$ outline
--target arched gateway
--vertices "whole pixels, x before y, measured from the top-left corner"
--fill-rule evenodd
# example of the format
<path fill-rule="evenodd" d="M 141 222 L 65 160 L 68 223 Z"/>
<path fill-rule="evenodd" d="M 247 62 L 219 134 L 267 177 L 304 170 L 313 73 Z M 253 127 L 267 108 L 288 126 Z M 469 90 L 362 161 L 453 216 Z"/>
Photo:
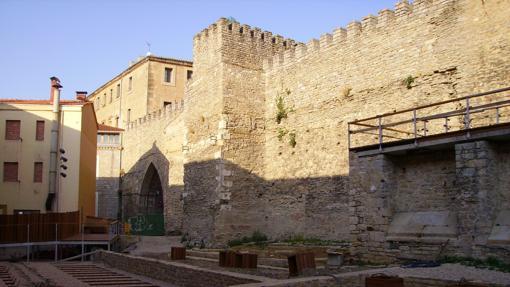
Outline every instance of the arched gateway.
<path fill-rule="evenodd" d="M 164 202 L 163 195 L 164 191 L 159 174 L 153 163 L 150 163 L 145 173 L 139 193 L 138 211 L 138 215 L 129 218 L 129 222 L 131 226 L 132 233 L 142 235 L 164 235 L 165 232 L 164 227 Z"/>

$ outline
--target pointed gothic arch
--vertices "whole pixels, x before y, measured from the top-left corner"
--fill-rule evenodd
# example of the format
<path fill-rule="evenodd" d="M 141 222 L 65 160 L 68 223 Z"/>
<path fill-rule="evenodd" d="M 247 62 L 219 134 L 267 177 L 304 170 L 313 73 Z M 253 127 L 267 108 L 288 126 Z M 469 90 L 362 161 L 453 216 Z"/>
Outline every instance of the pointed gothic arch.
<path fill-rule="evenodd" d="M 140 213 L 145 214 L 163 214 L 164 210 L 163 191 L 163 187 L 161 183 L 161 179 L 157 170 L 153 163 L 150 163 L 145 173 L 140 192 L 140 199 L 139 203 Z"/>

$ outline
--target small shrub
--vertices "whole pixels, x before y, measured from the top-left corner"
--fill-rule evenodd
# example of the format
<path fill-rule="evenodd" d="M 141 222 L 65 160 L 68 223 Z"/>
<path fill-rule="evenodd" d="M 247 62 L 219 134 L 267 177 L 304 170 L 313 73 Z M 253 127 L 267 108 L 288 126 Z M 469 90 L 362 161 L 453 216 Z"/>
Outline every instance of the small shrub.
<path fill-rule="evenodd" d="M 255 243 L 255 245 L 259 245 L 260 246 L 265 245 L 268 240 L 268 238 L 266 235 L 259 231 L 254 231 L 251 236 L 245 236 L 240 239 L 233 239 L 227 242 L 228 246 L 231 247 L 242 245 L 248 243 Z"/>
<path fill-rule="evenodd" d="M 282 141 L 284 137 L 288 132 L 286 129 L 282 128 L 278 128 L 278 134 L 277 136 L 280 142 Z"/>
<path fill-rule="evenodd" d="M 277 110 L 276 115 L 276 121 L 279 125 L 280 124 L 282 120 L 288 117 L 287 111 L 284 104 L 284 99 L 282 96 L 278 96 L 276 99 L 276 106 Z"/>
<path fill-rule="evenodd" d="M 326 240 L 310 237 L 312 238 L 307 238 L 302 235 L 299 234 L 297 235 L 292 236 L 282 242 L 284 242 L 293 245 L 304 245 L 323 246 L 342 245 L 346 243 L 345 241 L 333 240 Z"/>
<path fill-rule="evenodd" d="M 289 133 L 289 145 L 293 148 L 295 147 L 297 143 L 296 142 L 296 134 L 294 132 L 290 132 L 292 133 Z"/>
<path fill-rule="evenodd" d="M 411 76 L 409 76 L 403 80 L 403 84 L 405 85 L 407 89 L 411 89 L 412 87 L 411 85 L 414 83 L 415 79 L 414 77 L 410 75 Z"/>

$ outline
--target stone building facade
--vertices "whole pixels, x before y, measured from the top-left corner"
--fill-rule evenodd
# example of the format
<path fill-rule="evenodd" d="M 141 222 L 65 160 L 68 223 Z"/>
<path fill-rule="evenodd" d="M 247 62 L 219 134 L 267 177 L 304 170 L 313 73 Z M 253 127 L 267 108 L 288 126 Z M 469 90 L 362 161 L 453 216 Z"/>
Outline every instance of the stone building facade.
<path fill-rule="evenodd" d="M 221 19 L 194 37 L 193 65 L 194 76 L 186 88 L 183 109 L 162 110 L 145 115 L 126 126 L 123 169 L 132 173 L 122 180 L 122 192 L 136 193 L 141 189 L 144 173 L 152 163 L 162 180 L 167 231 L 180 231 L 196 242 L 214 246 L 258 230 L 273 238 L 301 235 L 305 237 L 340 240 L 352 243 L 353 253 L 368 254 L 377 260 L 398 257 L 406 252 L 415 257 L 423 257 L 429 250 L 409 244 L 401 247 L 388 241 L 388 227 L 397 212 L 433 212 L 454 211 L 456 220 L 462 220 L 462 207 L 452 198 L 465 188 L 458 184 L 462 174 L 462 153 L 439 152 L 389 161 L 383 156 L 359 159 L 349 154 L 347 123 L 353 120 L 508 86 L 510 82 L 510 28 L 508 17 L 509 1 L 433 0 L 416 0 L 411 3 L 400 1 L 394 10 L 383 10 L 376 16 L 370 16 L 304 44 L 255 28 Z M 477 250 L 474 242 L 461 248 L 448 241 L 454 253 L 487 256 L 492 250 Z M 483 225 L 485 235 L 504 206 L 500 205 L 486 212 Z M 461 223 L 455 239 L 480 229 Z M 508 197 L 508 180 L 498 181 L 498 196 Z M 508 163 L 498 161 L 493 167 L 500 175 L 509 169 Z M 414 175 L 423 173 L 438 179 L 433 182 L 424 182 Z M 485 188 L 482 184 L 470 184 L 466 189 L 479 191 Z M 496 158 L 505 158 L 506 152 L 492 153 Z M 382 208 L 389 200 L 393 205 L 388 211 Z M 470 148 L 459 143 L 454 150 Z M 386 177 L 395 179 L 385 184 L 381 180 Z M 359 220 L 375 220 L 372 226 Z M 403 175 L 402 166 L 411 172 Z M 482 142 L 473 145 L 493 146 Z M 123 208 L 133 208 L 133 202 Z M 385 189 L 393 191 L 386 196 Z M 443 248 L 437 244 L 432 249 Z M 470 176 L 470 182 L 478 180 Z"/>
<path fill-rule="evenodd" d="M 87 99 L 93 102 L 97 113 L 98 123 L 121 128 L 125 127 L 127 123 L 135 119 L 142 117 L 147 114 L 163 108 L 167 105 L 172 106 L 182 106 L 184 91 L 187 81 L 192 77 L 192 63 L 188 61 L 155 56 L 150 54 L 145 57 L 141 57 L 131 63 L 128 68 L 90 94 Z"/>

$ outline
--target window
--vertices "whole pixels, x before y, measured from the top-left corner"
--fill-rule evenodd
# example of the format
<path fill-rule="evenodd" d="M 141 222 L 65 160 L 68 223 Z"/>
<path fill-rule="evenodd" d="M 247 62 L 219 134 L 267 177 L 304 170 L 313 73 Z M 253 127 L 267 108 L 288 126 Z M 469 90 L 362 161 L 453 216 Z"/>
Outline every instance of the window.
<path fill-rule="evenodd" d="M 110 93 L 109 102 L 111 103 L 113 99 L 113 89 L 110 89 Z"/>
<path fill-rule="evenodd" d="M 187 70 L 187 80 L 190 80 L 192 77 L 193 71 L 189 70 Z"/>
<path fill-rule="evenodd" d="M 35 162 L 34 165 L 34 177 L 33 181 L 36 182 L 42 182 L 43 168 L 43 163 L 41 162 Z"/>
<path fill-rule="evenodd" d="M 107 96 L 106 98 L 106 93 L 104 93 L 103 100 L 103 106 L 107 105 L 106 104 L 106 100 Z"/>
<path fill-rule="evenodd" d="M 116 116 L 115 119 L 115 127 L 119 127 L 119 116 Z"/>
<path fill-rule="evenodd" d="M 97 137 L 97 143 L 101 143 L 101 134 L 98 134 Z"/>
<path fill-rule="evenodd" d="M 128 89 L 129 91 L 132 90 L 132 77 L 133 76 L 129 77 L 128 85 Z"/>
<path fill-rule="evenodd" d="M 131 109 L 128 109 L 127 112 L 127 122 L 130 123 L 131 115 Z"/>
<path fill-rule="evenodd" d="M 166 110 L 167 106 L 169 106 L 168 109 L 171 110 L 172 108 L 172 102 L 164 101 L 164 106 Z"/>
<path fill-rule="evenodd" d="M 173 70 L 172 68 L 165 68 L 164 73 L 164 81 L 167 83 L 171 83 L 172 78 L 172 74 Z"/>
<path fill-rule="evenodd" d="M 3 179 L 4 182 L 18 182 L 18 163 L 16 162 L 4 162 L 4 166 Z"/>
<path fill-rule="evenodd" d="M 44 139 L 45 122 L 43 121 L 36 121 L 36 140 L 39 141 L 43 141 Z"/>
<path fill-rule="evenodd" d="M 116 89 L 116 97 L 119 98 L 120 96 L 120 84 L 117 84 Z"/>
<path fill-rule="evenodd" d="M 96 109 L 98 110 L 100 107 L 100 97 L 97 97 L 96 102 Z"/>
<path fill-rule="evenodd" d="M 20 139 L 20 128 L 21 122 L 18 120 L 6 120 L 6 128 L 5 139 L 8 140 L 16 140 Z"/>

